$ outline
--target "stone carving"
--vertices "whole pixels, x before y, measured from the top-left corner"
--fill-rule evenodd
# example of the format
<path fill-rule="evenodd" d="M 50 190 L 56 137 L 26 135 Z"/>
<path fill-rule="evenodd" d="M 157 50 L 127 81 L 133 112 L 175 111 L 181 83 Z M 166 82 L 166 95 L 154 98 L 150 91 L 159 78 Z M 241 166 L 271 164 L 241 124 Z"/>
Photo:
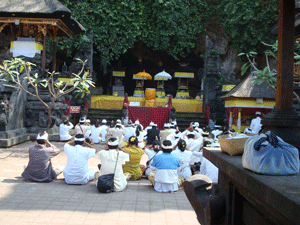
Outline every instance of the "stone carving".
<path fill-rule="evenodd" d="M 8 122 L 9 118 L 10 108 L 9 102 L 6 95 L 4 95 L 4 97 L 2 101 L 0 101 L 0 126 L 6 126 Z"/>

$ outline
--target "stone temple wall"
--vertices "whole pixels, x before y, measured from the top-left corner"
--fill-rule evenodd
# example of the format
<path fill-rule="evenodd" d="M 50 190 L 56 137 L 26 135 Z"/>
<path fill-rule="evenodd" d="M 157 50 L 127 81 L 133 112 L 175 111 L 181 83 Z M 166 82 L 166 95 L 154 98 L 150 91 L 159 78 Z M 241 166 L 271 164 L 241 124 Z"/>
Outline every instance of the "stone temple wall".
<path fill-rule="evenodd" d="M 236 51 L 228 46 L 228 38 L 214 33 L 210 33 L 210 35 L 206 36 L 205 49 L 204 77 L 203 93 L 204 97 L 203 102 L 203 106 L 204 112 L 209 105 L 210 109 L 210 116 L 213 121 L 219 125 L 222 125 L 226 123 L 225 118 L 226 120 L 224 102 L 220 97 L 225 94 L 222 90 L 222 85 L 228 84 L 235 85 L 240 81 L 236 77 L 236 71 L 239 65 L 236 61 L 237 57 Z"/>

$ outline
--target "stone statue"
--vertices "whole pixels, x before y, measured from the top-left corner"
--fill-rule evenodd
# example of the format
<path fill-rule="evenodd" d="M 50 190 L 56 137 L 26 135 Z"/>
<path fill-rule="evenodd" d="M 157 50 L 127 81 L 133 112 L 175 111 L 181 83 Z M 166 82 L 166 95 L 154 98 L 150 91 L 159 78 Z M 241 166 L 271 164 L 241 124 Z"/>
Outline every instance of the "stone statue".
<path fill-rule="evenodd" d="M 0 103 L 0 126 L 6 126 L 8 122 L 10 110 L 10 107 L 9 102 L 6 95 L 4 95 L 4 97 L 2 101 Z"/>

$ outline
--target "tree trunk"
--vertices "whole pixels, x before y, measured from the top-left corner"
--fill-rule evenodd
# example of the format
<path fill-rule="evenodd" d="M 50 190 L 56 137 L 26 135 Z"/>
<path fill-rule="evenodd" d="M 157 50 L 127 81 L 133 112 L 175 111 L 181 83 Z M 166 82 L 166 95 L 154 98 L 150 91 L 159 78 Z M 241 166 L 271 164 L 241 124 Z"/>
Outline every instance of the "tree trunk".
<path fill-rule="evenodd" d="M 49 130 L 49 129 L 52 123 L 51 112 L 51 107 L 49 107 L 48 110 L 48 124 L 46 130 L 48 134 Z M 52 107 L 52 104 L 51 105 Z"/>

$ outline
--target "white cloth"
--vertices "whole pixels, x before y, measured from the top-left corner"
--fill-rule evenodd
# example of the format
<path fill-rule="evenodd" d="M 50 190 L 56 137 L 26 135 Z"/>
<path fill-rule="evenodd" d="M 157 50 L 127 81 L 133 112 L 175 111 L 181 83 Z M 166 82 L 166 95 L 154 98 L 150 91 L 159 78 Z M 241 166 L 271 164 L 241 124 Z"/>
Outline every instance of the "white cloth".
<path fill-rule="evenodd" d="M 112 137 L 113 137 L 117 138 L 119 142 L 119 146 L 122 147 L 124 146 L 124 142 L 123 142 L 125 131 L 123 128 L 113 128 L 111 129 Z"/>
<path fill-rule="evenodd" d="M 100 135 L 102 131 L 101 127 L 96 127 L 93 125 L 91 129 L 91 136 L 90 136 L 92 139 L 94 143 L 99 143 L 101 141 L 100 136 Z"/>
<path fill-rule="evenodd" d="M 200 141 L 199 143 L 196 139 L 192 139 L 190 138 L 186 140 L 187 148 L 188 150 L 192 152 L 197 151 L 199 151 L 201 146 L 200 145 Z M 191 158 L 190 165 L 192 165 L 196 162 L 199 162 L 201 159 L 198 157 L 194 155 L 192 155 Z"/>
<path fill-rule="evenodd" d="M 262 119 L 259 117 L 254 118 L 256 119 L 252 119 L 250 126 L 250 130 L 251 129 L 253 134 L 258 134 L 262 126 L 261 121 Z"/>
<path fill-rule="evenodd" d="M 151 169 L 156 171 L 155 177 L 154 178 L 155 184 L 154 189 L 159 192 L 177 191 L 178 189 L 178 176 L 177 171 L 180 166 L 180 159 L 176 156 L 171 153 L 162 153 L 162 154 L 155 156 L 150 166 Z"/>
<path fill-rule="evenodd" d="M 190 168 L 190 164 L 189 164 L 191 160 L 192 154 L 192 152 L 186 150 L 183 152 L 180 150 L 178 149 L 174 151 L 171 153 L 177 156 L 178 156 L 181 162 L 180 168 L 178 170 L 178 175 L 182 176 L 185 180 L 186 179 L 191 176 L 192 176 L 192 173 Z"/>
<path fill-rule="evenodd" d="M 129 139 L 129 137 L 134 136 L 136 136 L 135 129 L 132 127 L 126 127 L 124 128 L 125 132 L 124 137 L 124 142 L 127 142 Z"/>
<path fill-rule="evenodd" d="M 152 163 L 155 156 L 161 154 L 162 152 L 163 151 L 159 151 L 157 154 L 154 150 L 147 148 L 145 148 L 144 151 L 148 156 L 148 157 L 150 161 L 149 165 Z M 154 172 L 149 166 L 145 171 L 145 175 L 147 176 L 152 172 Z"/>
<path fill-rule="evenodd" d="M 89 169 L 88 166 L 88 159 L 94 157 L 95 155 L 95 149 L 90 148 L 79 145 L 72 146 L 68 144 L 65 144 L 64 149 L 65 152 L 67 156 L 67 162 L 66 166 L 63 171 L 66 183 L 69 184 L 85 184 L 91 180 L 94 179 L 94 175 L 96 171 L 95 169 Z"/>
<path fill-rule="evenodd" d="M 104 142 L 106 141 L 105 137 L 106 135 L 108 126 L 104 125 L 102 125 L 101 128 L 101 141 Z"/>
<path fill-rule="evenodd" d="M 218 136 L 220 134 L 224 131 L 217 129 L 210 132 L 213 134 L 214 134 L 214 140 L 218 140 L 217 134 Z"/>
<path fill-rule="evenodd" d="M 108 174 L 114 173 L 115 165 L 116 167 L 114 178 L 114 191 L 122 191 L 126 188 L 127 184 L 126 178 L 124 174 L 123 175 L 122 163 L 126 161 L 126 162 L 129 161 L 129 154 L 125 153 L 124 152 L 111 149 L 112 150 L 103 150 L 99 151 L 98 156 L 98 157 L 101 161 L 101 163 L 100 176 Z M 116 166 L 117 155 L 119 151 L 118 161 Z"/>
<path fill-rule="evenodd" d="M 85 136 L 87 130 L 88 130 L 92 127 L 88 125 L 76 125 L 75 127 L 75 131 L 76 135 L 79 134 L 83 134 Z"/>
<path fill-rule="evenodd" d="M 201 161 L 200 172 L 196 170 L 196 174 L 200 174 L 204 175 L 208 177 L 212 180 L 213 183 L 218 183 L 218 168 L 207 159 L 204 156 L 203 158 L 202 152 L 193 152 L 193 156 L 194 155 L 198 157 L 203 159 Z"/>
<path fill-rule="evenodd" d="M 69 134 L 69 130 L 73 128 L 74 127 L 72 123 L 70 121 L 68 125 L 63 124 L 65 123 L 60 124 L 59 131 L 60 137 L 60 141 L 67 141 L 71 139 L 73 137 Z"/>

